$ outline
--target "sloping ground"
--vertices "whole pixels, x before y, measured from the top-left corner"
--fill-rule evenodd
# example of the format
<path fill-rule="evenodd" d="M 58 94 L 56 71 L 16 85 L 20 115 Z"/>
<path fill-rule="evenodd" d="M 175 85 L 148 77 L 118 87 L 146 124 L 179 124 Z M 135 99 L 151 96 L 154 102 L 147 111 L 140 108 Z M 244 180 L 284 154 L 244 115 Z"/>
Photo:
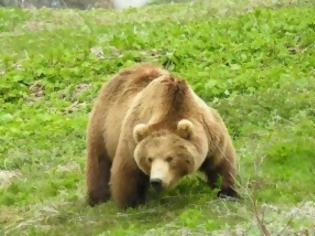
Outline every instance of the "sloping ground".
<path fill-rule="evenodd" d="M 0 9 L 0 174 L 0 234 L 17 235 L 194 235 L 258 235 L 262 232 L 269 232 L 273 235 L 311 235 L 315 233 L 315 181 L 315 56 L 315 9 L 311 3 L 257 2 L 230 1 L 220 5 L 208 3 L 161 5 L 135 10 L 118 11 L 100 10 L 87 11 L 21 10 Z M 239 158 L 239 189 L 243 197 L 241 201 L 218 200 L 215 192 L 207 188 L 201 175 L 191 176 L 183 180 L 177 188 L 160 196 L 150 193 L 149 202 L 145 206 L 120 212 L 111 201 L 96 208 L 86 206 L 84 184 L 85 142 L 85 130 L 92 103 L 102 83 L 120 69 L 139 62 L 152 62 L 162 65 L 189 81 L 194 90 L 221 113 L 235 141 Z"/>

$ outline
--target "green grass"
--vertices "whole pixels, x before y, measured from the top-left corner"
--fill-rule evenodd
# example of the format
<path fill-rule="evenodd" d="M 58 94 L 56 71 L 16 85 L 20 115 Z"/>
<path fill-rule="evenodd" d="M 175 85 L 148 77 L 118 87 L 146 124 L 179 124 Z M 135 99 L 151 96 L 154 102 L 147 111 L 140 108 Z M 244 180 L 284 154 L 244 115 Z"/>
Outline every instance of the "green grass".
<path fill-rule="evenodd" d="M 261 1 L 251 2 L 233 0 L 222 3 L 192 3 L 150 6 L 140 9 L 130 9 L 123 11 L 101 10 L 82 11 L 68 10 L 38 10 L 0 9 L 0 173 L 12 173 L 13 178 L 0 178 L 0 234 L 13 235 L 203 235 L 207 234 L 220 235 L 259 235 L 263 224 L 272 235 L 285 235 L 297 233 L 313 235 L 315 231 L 315 91 L 315 13 L 314 2 Z M 206 186 L 202 175 L 190 176 L 182 180 L 177 188 L 159 196 L 150 191 L 148 203 L 138 208 L 120 212 L 112 201 L 94 208 L 86 205 L 84 175 L 86 150 L 85 139 L 88 114 L 101 85 L 120 69 L 141 62 L 152 62 L 161 65 L 186 79 L 198 94 L 221 113 L 233 137 L 239 158 L 238 187 L 243 197 L 241 201 L 220 200 L 216 198 L 216 193 Z"/>

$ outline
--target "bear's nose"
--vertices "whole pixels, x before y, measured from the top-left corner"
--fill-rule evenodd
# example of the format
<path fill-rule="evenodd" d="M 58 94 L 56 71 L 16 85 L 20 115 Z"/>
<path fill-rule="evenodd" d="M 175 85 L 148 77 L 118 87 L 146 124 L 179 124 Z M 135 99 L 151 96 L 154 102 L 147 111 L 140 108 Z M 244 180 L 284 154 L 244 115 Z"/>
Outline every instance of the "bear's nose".
<path fill-rule="evenodd" d="M 151 179 L 150 182 L 151 186 L 157 191 L 161 191 L 162 187 L 162 180 L 158 178 L 153 178 L 155 179 Z"/>

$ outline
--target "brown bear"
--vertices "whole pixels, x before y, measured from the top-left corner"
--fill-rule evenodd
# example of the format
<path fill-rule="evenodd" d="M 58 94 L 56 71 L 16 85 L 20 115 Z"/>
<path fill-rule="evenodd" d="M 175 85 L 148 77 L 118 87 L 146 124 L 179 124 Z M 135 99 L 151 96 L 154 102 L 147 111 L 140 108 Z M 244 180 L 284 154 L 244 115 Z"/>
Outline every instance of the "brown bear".
<path fill-rule="evenodd" d="M 111 196 L 120 208 L 132 207 L 144 202 L 147 188 L 150 184 L 157 190 L 166 189 L 174 186 L 180 178 L 190 173 L 200 170 L 206 174 L 209 186 L 214 187 L 220 175 L 222 179 L 222 186 L 218 196 L 226 196 L 237 197 L 237 193 L 234 189 L 234 184 L 236 171 L 235 164 L 235 154 L 231 139 L 219 114 L 198 97 L 184 80 L 177 79 L 167 71 L 148 64 L 133 67 L 122 71 L 106 84 L 102 89 L 97 99 L 89 121 L 87 143 L 88 148 L 87 167 L 87 189 L 89 202 L 91 206 L 106 201 Z"/>

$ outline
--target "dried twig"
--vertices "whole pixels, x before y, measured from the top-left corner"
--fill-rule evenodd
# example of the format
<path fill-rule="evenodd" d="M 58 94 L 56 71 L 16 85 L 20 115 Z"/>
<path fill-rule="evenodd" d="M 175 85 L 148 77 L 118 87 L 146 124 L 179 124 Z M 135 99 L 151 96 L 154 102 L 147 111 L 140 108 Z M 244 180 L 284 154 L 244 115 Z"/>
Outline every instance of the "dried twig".
<path fill-rule="evenodd" d="M 263 236 L 271 236 L 271 234 L 267 228 L 264 222 L 264 213 L 260 214 L 259 211 L 257 204 L 257 202 L 255 198 L 253 199 L 252 199 L 254 214 L 255 212 L 255 217 L 260 230 Z"/>

